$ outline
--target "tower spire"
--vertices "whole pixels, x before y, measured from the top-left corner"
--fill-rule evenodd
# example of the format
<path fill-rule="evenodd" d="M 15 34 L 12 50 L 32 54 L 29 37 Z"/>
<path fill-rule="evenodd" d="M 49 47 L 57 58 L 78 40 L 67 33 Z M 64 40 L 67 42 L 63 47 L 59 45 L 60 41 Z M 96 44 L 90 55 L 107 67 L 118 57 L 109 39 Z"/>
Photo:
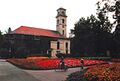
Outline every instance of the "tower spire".
<path fill-rule="evenodd" d="M 61 7 L 62 8 L 57 9 L 57 13 L 56 20 L 57 24 L 56 25 L 56 29 L 59 33 L 65 37 L 66 37 L 67 31 L 66 33 L 67 29 L 66 31 L 67 27 L 66 29 L 67 25 L 67 22 L 66 9 L 65 9 Z"/>

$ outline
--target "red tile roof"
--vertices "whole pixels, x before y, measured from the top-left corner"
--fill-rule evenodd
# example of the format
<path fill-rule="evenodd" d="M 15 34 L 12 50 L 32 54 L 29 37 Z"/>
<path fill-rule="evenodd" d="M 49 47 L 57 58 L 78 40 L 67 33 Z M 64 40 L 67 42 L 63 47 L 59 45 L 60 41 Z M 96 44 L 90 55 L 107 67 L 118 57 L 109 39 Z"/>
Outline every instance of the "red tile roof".
<path fill-rule="evenodd" d="M 32 27 L 24 26 L 20 26 L 20 27 L 13 31 L 12 34 L 23 34 L 30 35 L 41 36 L 54 37 L 59 38 L 63 38 L 62 34 L 61 36 L 59 32 L 53 30 L 49 30 L 45 29 Z"/>

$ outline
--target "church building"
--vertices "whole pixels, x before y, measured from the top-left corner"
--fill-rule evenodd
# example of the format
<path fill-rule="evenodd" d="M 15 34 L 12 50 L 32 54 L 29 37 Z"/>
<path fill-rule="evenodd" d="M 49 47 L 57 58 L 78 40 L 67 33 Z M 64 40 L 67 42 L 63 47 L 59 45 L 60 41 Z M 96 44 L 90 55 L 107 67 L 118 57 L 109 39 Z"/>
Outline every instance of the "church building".
<path fill-rule="evenodd" d="M 57 8 L 56 24 L 56 30 L 51 30 L 40 28 L 25 26 L 21 26 L 13 31 L 10 31 L 7 35 L 6 33 L 6 38 L 8 38 L 8 39 L 11 43 L 10 49 L 11 51 L 14 51 L 18 49 L 19 47 L 18 45 L 18 48 L 13 44 L 17 43 L 24 45 L 21 47 L 25 47 L 28 51 L 29 52 L 28 55 L 31 54 L 31 55 L 34 54 L 50 54 L 52 58 L 53 57 L 57 57 L 56 56 L 57 53 L 70 54 L 70 40 L 71 39 L 67 38 L 67 20 L 66 9 L 62 8 L 59 8 L 58 10 Z M 13 52 L 13 57 L 14 55 L 14 53 L 16 52 Z"/>

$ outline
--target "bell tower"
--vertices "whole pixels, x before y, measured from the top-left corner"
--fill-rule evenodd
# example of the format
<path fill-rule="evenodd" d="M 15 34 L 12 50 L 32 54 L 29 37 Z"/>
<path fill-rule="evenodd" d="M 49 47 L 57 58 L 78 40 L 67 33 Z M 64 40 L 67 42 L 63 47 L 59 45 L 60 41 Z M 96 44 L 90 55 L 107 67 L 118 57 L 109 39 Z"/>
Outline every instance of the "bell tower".
<path fill-rule="evenodd" d="M 66 9 L 62 8 L 60 8 L 58 9 L 57 10 L 56 23 L 56 29 L 59 33 L 65 37 L 66 37 L 67 33 L 66 26 L 67 28 L 67 23 L 66 25 L 67 22 Z"/>

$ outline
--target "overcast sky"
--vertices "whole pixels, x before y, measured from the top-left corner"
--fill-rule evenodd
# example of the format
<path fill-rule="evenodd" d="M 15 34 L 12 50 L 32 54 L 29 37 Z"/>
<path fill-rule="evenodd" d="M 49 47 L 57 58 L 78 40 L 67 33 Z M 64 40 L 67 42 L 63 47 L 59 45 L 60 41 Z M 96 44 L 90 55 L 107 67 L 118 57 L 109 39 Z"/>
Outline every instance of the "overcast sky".
<path fill-rule="evenodd" d="M 10 26 L 12 30 L 13 30 L 21 26 L 21 25 L 25 26 L 29 26 L 33 27 L 49 29 L 55 30 L 56 28 L 56 18 L 57 12 L 56 10 L 61 7 L 65 8 L 67 10 L 66 13 L 68 17 L 67 20 L 68 33 L 70 29 L 73 29 L 75 22 L 76 22 L 82 17 L 86 17 L 96 13 L 96 7 L 95 5 L 98 0 L 0 0 L 0 30 L 3 32 L 5 32 Z"/>

